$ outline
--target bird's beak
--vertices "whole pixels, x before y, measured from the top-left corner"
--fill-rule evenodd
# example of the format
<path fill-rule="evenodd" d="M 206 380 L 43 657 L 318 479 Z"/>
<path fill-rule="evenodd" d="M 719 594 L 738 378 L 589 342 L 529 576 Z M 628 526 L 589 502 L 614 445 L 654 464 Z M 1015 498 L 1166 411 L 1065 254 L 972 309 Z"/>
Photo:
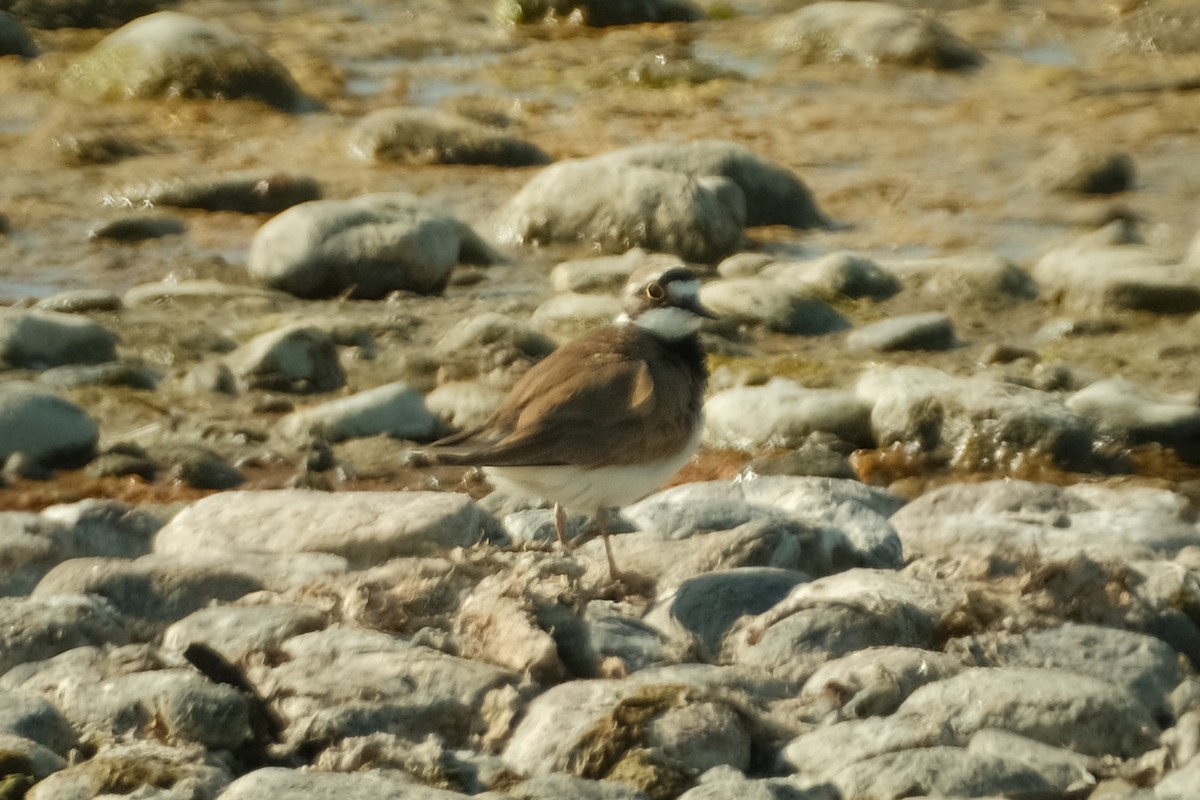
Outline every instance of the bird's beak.
<path fill-rule="evenodd" d="M 698 316 L 709 319 L 719 319 L 718 315 L 710 309 L 701 304 L 697 296 L 689 299 L 684 306 L 690 312 Z"/>

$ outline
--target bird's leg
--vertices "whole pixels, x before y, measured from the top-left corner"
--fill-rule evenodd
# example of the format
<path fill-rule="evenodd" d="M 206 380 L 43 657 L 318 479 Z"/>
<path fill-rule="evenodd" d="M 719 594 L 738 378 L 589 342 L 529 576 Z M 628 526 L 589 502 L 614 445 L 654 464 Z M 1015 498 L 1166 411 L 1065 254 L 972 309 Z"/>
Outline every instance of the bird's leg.
<path fill-rule="evenodd" d="M 570 552 L 572 548 L 569 544 L 566 537 L 567 517 L 567 512 L 560 504 L 555 503 L 553 512 L 554 520 L 554 527 L 557 538 L 561 546 L 565 552 Z"/>
<path fill-rule="evenodd" d="M 615 582 L 621 580 L 623 574 L 616 565 L 607 529 L 608 515 L 607 509 L 602 508 L 598 510 L 596 517 L 596 529 L 602 538 L 610 571 L 610 579 Z"/>

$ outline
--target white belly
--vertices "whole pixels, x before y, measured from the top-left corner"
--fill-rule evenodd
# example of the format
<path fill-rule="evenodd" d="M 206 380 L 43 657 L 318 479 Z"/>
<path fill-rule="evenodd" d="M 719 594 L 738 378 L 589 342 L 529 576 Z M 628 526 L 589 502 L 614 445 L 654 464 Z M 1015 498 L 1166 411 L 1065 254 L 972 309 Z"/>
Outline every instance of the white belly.
<path fill-rule="evenodd" d="M 507 492 L 535 496 L 585 514 L 591 514 L 600 508 L 621 507 L 651 494 L 683 467 L 698 448 L 701 426 L 697 425 L 697 430 L 687 447 L 672 457 L 658 461 L 634 465 L 615 465 L 589 469 L 572 466 L 520 467 L 487 467 L 485 471 L 495 486 Z"/>

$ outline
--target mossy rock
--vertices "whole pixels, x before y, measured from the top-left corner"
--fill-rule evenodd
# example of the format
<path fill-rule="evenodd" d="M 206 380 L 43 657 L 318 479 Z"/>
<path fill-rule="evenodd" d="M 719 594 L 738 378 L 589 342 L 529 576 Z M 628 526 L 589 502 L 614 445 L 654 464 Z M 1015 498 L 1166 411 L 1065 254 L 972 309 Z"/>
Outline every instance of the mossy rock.
<path fill-rule="evenodd" d="M 109 35 L 73 65 L 64 79 L 63 88 L 68 93 L 88 100 L 113 101 L 126 98 L 255 99 L 284 110 L 301 111 L 314 104 L 297 86 L 284 66 L 263 50 L 222 27 L 175 12 L 161 12 L 138 19 Z"/>

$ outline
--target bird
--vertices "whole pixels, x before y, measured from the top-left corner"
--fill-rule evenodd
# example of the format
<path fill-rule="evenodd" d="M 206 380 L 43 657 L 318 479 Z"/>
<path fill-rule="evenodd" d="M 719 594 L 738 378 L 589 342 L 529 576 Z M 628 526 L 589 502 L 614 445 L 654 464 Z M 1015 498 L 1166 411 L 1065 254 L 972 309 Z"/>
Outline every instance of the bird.
<path fill-rule="evenodd" d="M 706 357 L 697 335 L 705 319 L 717 318 L 699 299 L 700 281 L 687 266 L 647 267 L 635 271 L 624 288 L 622 312 L 613 322 L 553 351 L 523 374 L 484 424 L 432 443 L 425 453 L 439 464 L 482 467 L 495 488 L 520 495 L 532 495 L 554 503 L 554 529 L 560 544 L 569 551 L 566 535 L 567 509 L 593 517 L 595 523 L 588 538 L 602 537 L 611 577 L 616 582 L 623 577 L 614 560 L 608 532 L 608 512 L 649 495 L 681 469 L 698 449 L 703 420 L 703 403 L 708 377 Z"/>

